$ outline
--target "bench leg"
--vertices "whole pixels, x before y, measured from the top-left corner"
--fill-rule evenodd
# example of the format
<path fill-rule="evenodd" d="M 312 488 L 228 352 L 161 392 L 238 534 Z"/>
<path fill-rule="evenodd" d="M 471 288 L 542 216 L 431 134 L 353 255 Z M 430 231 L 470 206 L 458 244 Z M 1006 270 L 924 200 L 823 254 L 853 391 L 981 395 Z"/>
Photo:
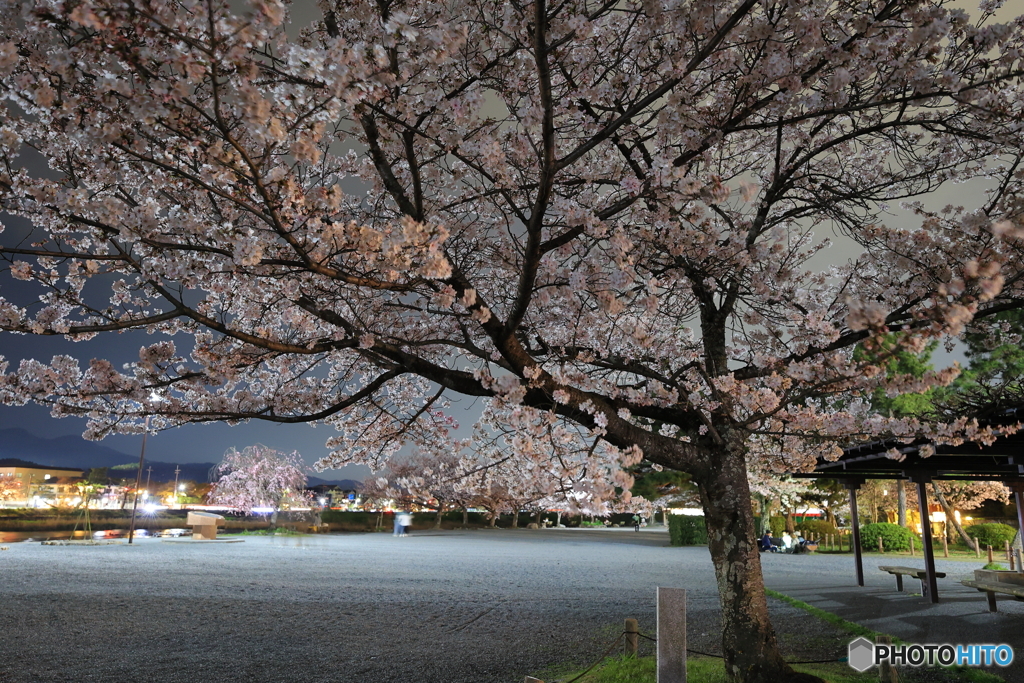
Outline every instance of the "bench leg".
<path fill-rule="evenodd" d="M 994 592 L 988 591 L 986 593 L 989 609 L 990 612 L 997 612 L 996 597 Z"/>
<path fill-rule="evenodd" d="M 901 574 L 895 574 L 896 578 L 897 590 L 902 593 L 904 589 L 903 584 L 903 578 Z"/>

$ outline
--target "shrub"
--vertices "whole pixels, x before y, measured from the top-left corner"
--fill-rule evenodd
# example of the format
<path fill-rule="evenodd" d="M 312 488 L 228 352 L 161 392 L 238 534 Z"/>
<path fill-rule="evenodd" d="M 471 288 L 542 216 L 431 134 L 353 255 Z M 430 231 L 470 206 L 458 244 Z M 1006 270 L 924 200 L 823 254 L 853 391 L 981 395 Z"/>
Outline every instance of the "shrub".
<path fill-rule="evenodd" d="M 869 551 L 878 548 L 878 540 L 881 536 L 884 549 L 888 551 L 900 551 L 909 550 L 911 537 L 915 539 L 915 548 L 922 548 L 919 538 L 907 529 L 897 524 L 889 523 L 873 523 L 861 527 L 860 531 L 862 548 Z"/>
<path fill-rule="evenodd" d="M 704 516 L 669 515 L 669 524 L 670 542 L 672 546 L 697 545 L 707 545 L 708 539 Z"/>
<path fill-rule="evenodd" d="M 969 525 L 963 529 L 970 538 L 977 538 L 982 548 L 989 545 L 996 549 L 1002 549 L 1007 541 L 1012 543 L 1016 535 L 1016 529 L 1009 525 L 997 523 L 981 523 Z"/>
<path fill-rule="evenodd" d="M 796 526 L 803 532 L 806 539 L 813 540 L 824 541 L 826 534 L 837 535 L 838 531 L 836 527 L 827 521 L 815 519 L 807 519 Z"/>

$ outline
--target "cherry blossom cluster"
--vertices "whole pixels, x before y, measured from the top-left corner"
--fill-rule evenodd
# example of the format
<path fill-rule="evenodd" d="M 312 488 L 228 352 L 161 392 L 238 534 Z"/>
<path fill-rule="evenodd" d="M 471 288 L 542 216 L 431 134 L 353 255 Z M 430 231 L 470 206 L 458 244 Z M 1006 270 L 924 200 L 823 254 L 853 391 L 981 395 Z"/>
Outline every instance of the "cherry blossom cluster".
<path fill-rule="evenodd" d="M 940 2 L 711 1 L 508 3 L 484 0 L 405 4 L 322 1 L 316 22 L 294 27 L 285 3 L 263 0 L 239 7 L 218 0 L 1 0 L 0 10 L 0 208 L 33 224 L 31 237 L 0 244 L 0 258 L 17 287 L 0 299 L 0 331 L 81 339 L 134 328 L 177 337 L 142 348 L 138 361 L 120 369 L 103 360 L 0 361 L 0 401 L 48 403 L 56 415 L 88 416 L 88 436 L 138 431 L 146 414 L 157 429 L 198 421 L 324 422 L 335 429 L 323 468 L 360 461 L 382 469 L 407 446 L 430 458 L 453 452 L 482 473 L 509 467 L 501 485 L 600 507 L 629 487 L 624 468 L 640 459 L 712 479 L 730 452 L 777 470 L 805 469 L 859 438 L 992 439 L 968 419 L 948 425 L 879 417 L 863 401 L 872 391 L 918 391 L 953 380 L 955 368 L 917 378 L 893 377 L 852 352 L 896 331 L 904 348 L 953 337 L 1022 299 L 1022 22 L 998 23 L 987 6 L 976 17 Z M 484 398 L 488 409 L 470 440 L 454 441 L 448 395 Z M 950 189 L 973 179 L 989 188 L 982 202 L 964 206 Z M 46 172 L 29 172 L 26 155 L 46 161 Z"/>

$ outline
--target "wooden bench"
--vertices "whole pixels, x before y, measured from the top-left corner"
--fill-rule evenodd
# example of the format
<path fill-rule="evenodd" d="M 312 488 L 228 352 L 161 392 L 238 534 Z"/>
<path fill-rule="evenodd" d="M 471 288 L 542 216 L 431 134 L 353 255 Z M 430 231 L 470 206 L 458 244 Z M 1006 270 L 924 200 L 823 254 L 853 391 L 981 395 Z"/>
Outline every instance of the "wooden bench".
<path fill-rule="evenodd" d="M 903 592 L 903 575 L 911 576 L 920 580 L 922 588 L 922 595 L 928 596 L 927 573 L 925 569 L 903 566 L 879 566 L 879 570 L 887 572 L 896 576 L 897 591 Z M 936 578 L 945 578 L 946 574 L 943 572 L 935 572 Z"/>
<path fill-rule="evenodd" d="M 981 592 L 985 592 L 987 597 L 990 612 L 997 612 L 996 599 L 996 592 L 1013 596 L 1017 600 L 1024 600 L 1024 586 L 1015 585 L 1004 583 L 984 582 L 965 579 L 960 582 L 965 586 L 974 588 Z"/>

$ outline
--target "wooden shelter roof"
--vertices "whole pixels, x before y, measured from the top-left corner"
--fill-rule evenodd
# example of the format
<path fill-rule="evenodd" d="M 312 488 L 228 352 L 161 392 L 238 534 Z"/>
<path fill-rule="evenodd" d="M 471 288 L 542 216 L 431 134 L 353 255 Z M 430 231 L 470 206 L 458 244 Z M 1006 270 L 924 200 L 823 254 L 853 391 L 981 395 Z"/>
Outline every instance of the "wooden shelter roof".
<path fill-rule="evenodd" d="M 793 475 L 802 478 L 865 479 L 988 480 L 1024 482 L 1024 430 L 1016 433 L 998 437 L 991 445 L 968 441 L 958 445 L 940 445 L 935 447 L 935 454 L 926 457 L 921 455 L 921 448 L 931 443 L 924 439 L 908 443 L 893 439 L 876 441 L 847 447 L 840 458 L 834 461 L 819 460 L 813 472 Z M 984 426 L 996 427 L 1024 422 L 1024 407 L 1003 411 L 980 422 Z M 899 458 L 892 457 L 893 450 L 899 454 Z"/>

